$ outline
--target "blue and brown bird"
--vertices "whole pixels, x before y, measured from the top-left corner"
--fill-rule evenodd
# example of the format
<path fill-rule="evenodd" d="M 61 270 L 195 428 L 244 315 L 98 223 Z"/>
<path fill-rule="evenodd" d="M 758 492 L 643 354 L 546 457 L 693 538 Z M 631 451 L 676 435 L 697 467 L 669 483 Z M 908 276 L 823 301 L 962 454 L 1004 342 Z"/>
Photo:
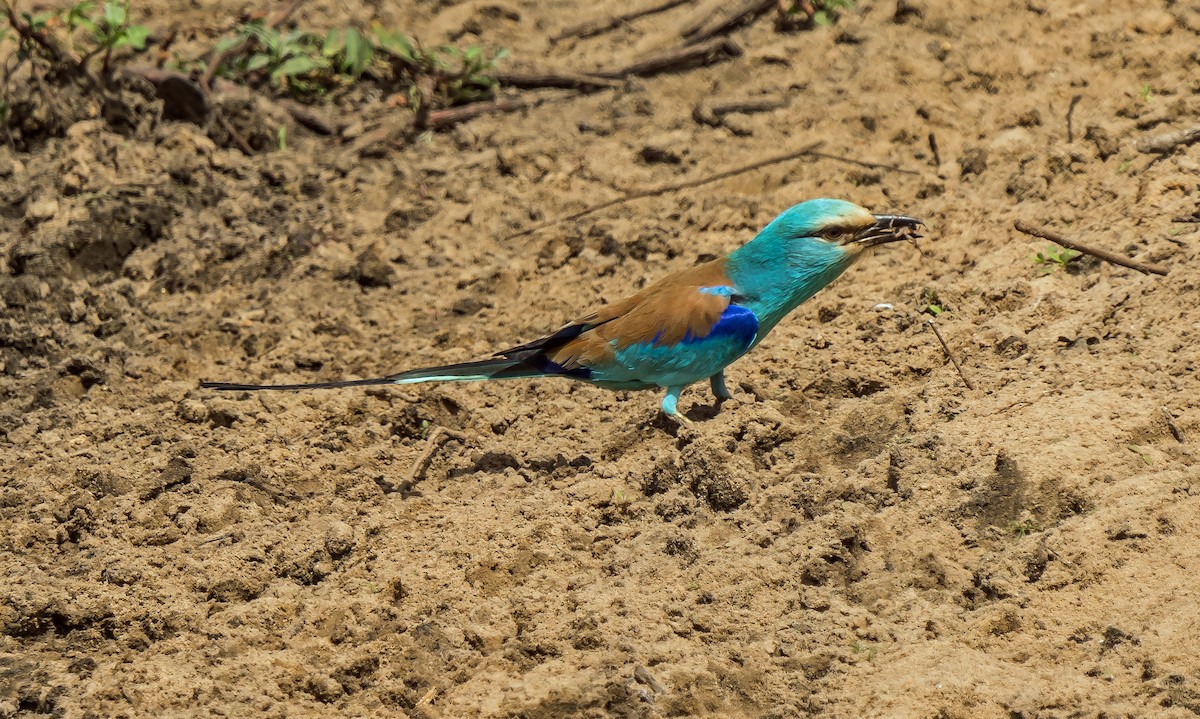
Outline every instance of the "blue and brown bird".
<path fill-rule="evenodd" d="M 749 242 L 722 258 L 671 274 L 624 300 L 603 306 L 547 336 L 498 352 L 490 359 L 407 371 L 379 378 L 300 384 L 261 385 L 203 382 L 201 387 L 220 390 L 297 390 L 448 381 L 477 381 L 522 378 L 563 377 L 614 390 L 666 389 L 661 409 L 676 421 L 689 422 L 678 410 L 678 397 L 688 385 L 707 379 L 718 402 L 731 398 L 724 379 L 725 368 L 760 343 L 782 318 L 846 271 L 865 251 L 882 244 L 916 237 L 922 221 L 902 215 L 876 215 L 852 203 L 833 199 L 816 199 L 797 204 L 781 214 Z"/>

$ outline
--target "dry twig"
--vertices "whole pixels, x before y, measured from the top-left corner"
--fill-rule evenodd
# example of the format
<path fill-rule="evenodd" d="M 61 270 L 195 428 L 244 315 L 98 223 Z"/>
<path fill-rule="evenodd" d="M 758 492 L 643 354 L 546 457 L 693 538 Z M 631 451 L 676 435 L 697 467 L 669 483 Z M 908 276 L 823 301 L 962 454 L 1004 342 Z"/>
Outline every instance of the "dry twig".
<path fill-rule="evenodd" d="M 920 174 L 913 171 L 891 165 L 862 161 L 842 156 L 820 152 L 816 149 L 824 144 L 821 140 L 798 150 L 769 158 L 711 175 L 634 192 L 591 206 L 577 212 L 538 224 L 513 233 L 501 239 L 505 241 L 532 234 L 541 230 L 578 219 L 605 209 L 637 200 L 666 194 L 670 192 L 697 187 L 772 165 L 804 157 L 813 157 L 827 159 L 877 169 L 883 169 L 908 174 Z"/>
<path fill-rule="evenodd" d="M 698 104 L 693 110 L 692 117 L 696 122 L 714 127 L 720 126 L 723 116 L 732 113 L 753 113 L 769 111 L 787 106 L 787 98 L 782 96 L 767 96 L 765 97 L 736 99 L 732 100 L 719 100 L 707 99 Z"/>
<path fill-rule="evenodd" d="M 1178 146 L 1191 144 L 1200 141 L 1200 126 L 1195 127 L 1138 140 L 1135 146 L 1139 152 L 1149 154 L 1165 154 L 1171 152 Z"/>
<path fill-rule="evenodd" d="M 68 62 L 79 67 L 86 72 L 86 69 L 82 67 L 82 59 L 62 46 L 51 37 L 34 29 L 18 17 L 14 5 L 10 2 L 5 2 L 4 7 L 10 26 L 23 38 L 31 40 L 44 49 L 53 59 L 54 63 L 61 63 Z"/>
<path fill-rule="evenodd" d="M 495 72 L 492 76 L 500 85 L 522 89 L 555 88 L 586 90 L 593 90 L 620 86 L 620 81 L 582 73 L 540 72 Z"/>
<path fill-rule="evenodd" d="M 1089 246 L 1067 238 L 1045 227 L 1035 226 L 1018 219 L 1014 224 L 1015 229 L 1023 233 L 1045 239 L 1055 243 L 1063 247 L 1096 257 L 1105 261 L 1139 271 L 1143 273 L 1165 276 L 1168 272 L 1167 268 L 1157 264 L 1142 262 L 1129 257 L 1106 250 Z"/>
<path fill-rule="evenodd" d="M 945 354 L 952 363 L 964 384 L 969 391 L 974 389 L 972 384 L 968 379 L 957 359 L 951 351 L 948 345 L 945 341 L 932 318 L 926 320 L 926 324 L 930 327 L 941 346 Z"/>
<path fill-rule="evenodd" d="M 504 237 L 505 241 L 528 235 L 541 230 L 567 222 L 573 221 L 607 208 L 637 200 L 657 196 L 671 192 L 700 186 L 775 164 L 815 154 L 815 150 L 824 143 L 818 141 L 796 151 L 773 157 L 740 167 L 699 178 L 660 186 L 655 188 L 635 192 L 591 206 L 577 212 L 529 227 Z"/>
<path fill-rule="evenodd" d="M 634 20 L 653 14 L 665 11 L 690 1 L 688 0 L 667 0 L 656 5 L 627 13 L 585 23 L 569 28 L 550 38 L 549 42 L 553 44 L 565 39 L 574 37 L 581 38 L 586 38 L 595 36 L 619 27 Z"/>
<path fill-rule="evenodd" d="M 544 98 L 502 98 L 494 100 L 484 101 L 430 112 L 426 120 L 425 127 L 437 129 L 448 127 L 483 115 L 508 112 L 534 106 L 540 103 Z"/>
<path fill-rule="evenodd" d="M 749 22 L 764 14 L 777 4 L 777 0 L 743 0 L 731 7 L 723 3 L 705 17 L 688 25 L 682 34 L 688 44 L 697 44 Z"/>
<path fill-rule="evenodd" d="M 445 441 L 452 439 L 456 439 L 461 442 L 465 442 L 466 438 L 465 434 L 439 426 L 433 429 L 429 434 L 426 440 L 426 447 L 418 457 L 412 466 L 407 481 L 412 485 L 424 478 L 424 474 L 428 469 L 434 455 Z"/>
<path fill-rule="evenodd" d="M 591 73 L 599 77 L 621 79 L 636 76 L 652 76 L 666 71 L 681 69 L 695 65 L 717 62 L 742 55 L 744 50 L 730 39 L 722 37 L 699 44 L 680 46 L 616 70 L 603 70 Z"/>
<path fill-rule="evenodd" d="M 872 169 L 880 169 L 907 175 L 920 175 L 920 172 L 885 163 L 878 163 L 860 160 L 844 156 L 820 152 L 812 152 L 812 156 L 867 168 Z"/>

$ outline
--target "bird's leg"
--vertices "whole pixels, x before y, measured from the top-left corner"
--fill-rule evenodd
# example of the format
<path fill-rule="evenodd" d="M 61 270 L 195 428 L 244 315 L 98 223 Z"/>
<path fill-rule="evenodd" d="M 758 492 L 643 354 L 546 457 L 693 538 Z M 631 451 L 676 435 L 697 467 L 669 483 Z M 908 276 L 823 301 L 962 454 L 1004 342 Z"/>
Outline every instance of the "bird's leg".
<path fill-rule="evenodd" d="M 661 405 L 663 412 L 671 418 L 685 425 L 692 424 L 692 421 L 678 411 L 677 405 L 679 396 L 685 388 L 684 386 L 667 387 L 667 393 L 662 401 Z"/>
<path fill-rule="evenodd" d="M 712 392 L 717 401 L 718 406 L 724 401 L 733 398 L 725 383 L 723 370 L 710 377 L 710 383 Z"/>

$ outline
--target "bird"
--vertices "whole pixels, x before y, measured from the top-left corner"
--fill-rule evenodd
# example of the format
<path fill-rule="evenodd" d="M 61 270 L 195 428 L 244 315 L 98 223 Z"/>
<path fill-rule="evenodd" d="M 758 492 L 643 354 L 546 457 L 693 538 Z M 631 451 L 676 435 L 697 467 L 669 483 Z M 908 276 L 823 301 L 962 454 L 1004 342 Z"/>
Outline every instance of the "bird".
<path fill-rule="evenodd" d="M 381 377 L 296 384 L 246 384 L 204 381 L 200 387 L 216 391 L 303 390 L 382 385 L 561 377 L 612 390 L 665 390 L 660 410 L 681 425 L 692 423 L 678 408 L 679 396 L 688 385 L 708 380 L 718 406 L 732 396 L 726 385 L 725 368 L 762 342 L 783 318 L 834 280 L 875 247 L 900 240 L 919 238 L 925 222 L 905 215 L 875 214 L 849 201 L 823 198 L 804 201 L 785 210 L 748 242 L 723 257 L 680 270 L 619 301 L 604 305 L 543 337 L 497 352 L 488 359 L 405 371 Z"/>

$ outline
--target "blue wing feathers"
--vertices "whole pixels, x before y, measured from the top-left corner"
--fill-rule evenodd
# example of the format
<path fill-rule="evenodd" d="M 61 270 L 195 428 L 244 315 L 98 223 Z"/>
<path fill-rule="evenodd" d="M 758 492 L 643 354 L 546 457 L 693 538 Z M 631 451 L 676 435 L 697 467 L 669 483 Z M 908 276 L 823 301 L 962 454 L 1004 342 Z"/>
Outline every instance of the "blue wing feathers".
<path fill-rule="evenodd" d="M 698 337 L 689 332 L 683 339 L 682 344 L 690 344 L 706 340 L 725 339 L 733 340 L 748 345 L 753 342 L 757 334 L 759 324 L 757 318 L 751 310 L 741 306 L 731 304 L 724 311 L 717 322 L 706 335 Z"/>

